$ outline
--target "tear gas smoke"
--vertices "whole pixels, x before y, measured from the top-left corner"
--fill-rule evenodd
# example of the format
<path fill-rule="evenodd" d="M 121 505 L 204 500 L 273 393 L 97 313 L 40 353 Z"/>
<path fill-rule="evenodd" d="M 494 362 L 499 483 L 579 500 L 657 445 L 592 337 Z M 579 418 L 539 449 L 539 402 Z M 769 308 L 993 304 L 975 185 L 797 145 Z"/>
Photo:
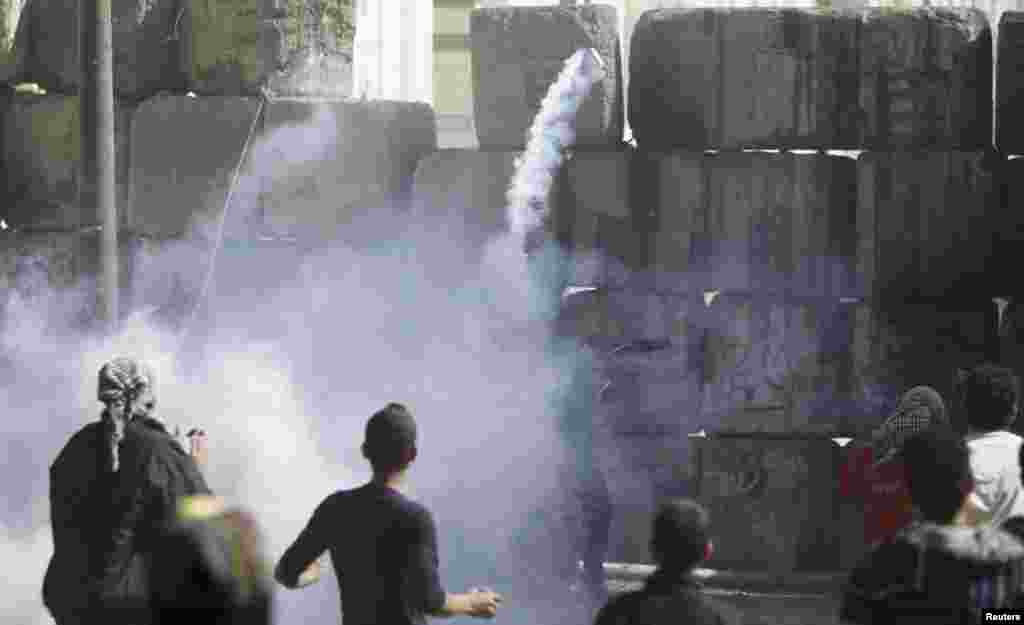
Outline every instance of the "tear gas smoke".
<path fill-rule="evenodd" d="M 221 249 L 213 285 L 190 339 L 196 349 L 179 350 L 177 329 L 162 322 L 154 310 L 188 310 L 205 279 L 196 251 L 209 252 L 207 238 L 162 244 L 146 251 L 133 282 L 133 312 L 114 337 L 82 336 L 76 324 L 80 309 L 96 297 L 93 280 L 63 291 L 37 285 L 8 297 L 2 334 L 6 372 L 0 384 L 8 414 L 2 429 L 7 461 L 0 548 L 9 571 L 0 593 L 7 598 L 3 622 L 49 623 L 40 599 L 42 576 L 52 551 L 48 517 L 48 466 L 73 433 L 99 416 L 94 376 L 103 362 L 119 354 L 145 359 L 156 372 L 157 415 L 174 427 L 200 426 L 209 434 L 208 482 L 217 493 L 254 511 L 264 528 L 269 555 L 276 561 L 325 495 L 366 481 L 371 473 L 359 450 L 367 417 L 391 400 L 408 404 L 420 424 L 420 454 L 409 476 L 412 495 L 427 505 L 438 519 L 442 579 L 450 592 L 484 584 L 509 593 L 505 610 L 494 623 L 525 622 L 526 597 L 500 585 L 521 570 L 516 540 L 551 529 L 538 511 L 555 491 L 564 450 L 557 434 L 551 400 L 567 382 L 565 363 L 549 358 L 546 324 L 522 324 L 544 311 L 533 279 L 507 241 L 497 241 L 483 263 L 467 267 L 465 257 L 449 253 L 462 242 L 424 236 L 422 227 L 389 223 L 395 235 L 369 251 L 337 247 L 310 252 L 291 247 L 274 253 L 258 246 Z M 315 147 L 335 139 L 337 124 L 326 106 L 307 124 L 279 129 L 254 144 L 245 177 L 278 180 L 296 170 L 277 170 L 282 161 L 297 163 Z M 329 566 L 321 583 L 304 591 L 276 593 L 277 623 L 291 625 L 337 613 L 338 598 Z M 538 197 L 538 178 L 523 174 L 516 188 L 526 197 Z M 561 157 L 548 151 L 534 151 L 548 168 Z M 527 174 L 540 171 L 529 153 L 522 167 Z M 582 93 L 578 77 L 570 81 L 572 94 Z M 573 67 L 583 68 L 584 55 L 576 55 Z"/>
<path fill-rule="evenodd" d="M 573 125 L 575 116 L 594 84 L 604 77 L 604 63 L 594 49 L 580 49 L 569 58 L 555 83 L 550 87 L 530 130 L 526 150 L 516 163 L 516 168 L 508 195 L 508 220 L 511 232 L 519 236 L 525 236 L 542 227 L 548 214 L 547 199 L 553 180 L 563 159 L 563 150 L 573 143 L 575 136 Z"/>

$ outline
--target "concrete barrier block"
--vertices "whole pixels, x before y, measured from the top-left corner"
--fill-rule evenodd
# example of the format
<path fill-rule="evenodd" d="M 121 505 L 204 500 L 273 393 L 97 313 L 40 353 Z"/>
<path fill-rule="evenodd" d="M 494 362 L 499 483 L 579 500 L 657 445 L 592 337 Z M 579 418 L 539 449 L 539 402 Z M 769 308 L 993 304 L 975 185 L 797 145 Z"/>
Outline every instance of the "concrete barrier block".
<path fill-rule="evenodd" d="M 353 101 L 321 102 L 281 99 L 267 103 L 264 133 L 254 157 L 259 159 L 263 201 L 263 227 L 277 235 L 341 237 L 347 242 L 363 245 L 392 236 L 400 224 L 397 220 L 407 211 L 416 168 L 420 160 L 437 149 L 436 129 L 433 110 L 426 104 L 388 101 L 357 102 Z"/>
<path fill-rule="evenodd" d="M 415 218 L 435 231 L 452 233 L 453 240 L 463 242 L 477 255 L 486 242 L 508 230 L 506 193 L 511 183 L 518 152 L 482 152 L 474 150 L 446 149 L 434 153 L 424 158 L 416 169 L 413 190 Z"/>
<path fill-rule="evenodd" d="M 117 2 L 112 5 L 112 31 L 115 94 L 119 97 L 136 100 L 144 98 L 163 90 L 175 91 L 184 88 L 184 77 L 180 69 L 174 37 L 180 16 L 179 3 L 172 0 Z M 81 81 L 78 48 L 78 21 L 79 3 L 68 0 L 34 0 L 26 5 L 24 18 L 28 20 L 25 29 L 29 54 L 27 61 L 27 81 L 37 83 L 46 90 L 61 93 L 77 93 Z"/>
<path fill-rule="evenodd" d="M 642 246 L 645 241 L 634 232 L 631 190 L 630 184 L 633 150 L 628 149 L 606 152 L 578 152 L 565 166 L 565 190 L 558 205 L 559 228 L 571 252 L 571 279 L 574 284 L 600 286 L 622 283 L 625 268 L 637 269 L 645 254 Z"/>
<path fill-rule="evenodd" d="M 191 233 L 194 226 L 210 227 L 220 219 L 235 169 L 239 164 L 247 137 L 259 107 L 256 98 L 161 96 L 145 101 L 137 111 L 132 132 L 132 176 L 133 198 L 130 224 L 136 231 L 156 237 L 176 237 Z M 247 169 L 229 208 L 227 234 L 237 234 L 259 217 L 258 197 L 259 187 Z"/>
<path fill-rule="evenodd" d="M 996 219 L 996 237 L 988 275 L 991 276 L 993 293 L 1003 296 L 1013 295 L 1018 297 L 1024 293 L 1024 287 L 1017 278 L 1017 269 L 1024 260 L 1024 158 L 1012 158 L 1001 162 L 999 166 L 1000 206 Z"/>
<path fill-rule="evenodd" d="M 854 68 L 859 31 L 858 19 L 851 15 L 828 15 L 799 10 L 755 9 L 660 9 L 645 12 L 638 21 L 630 45 L 630 124 L 640 146 L 646 149 L 816 148 L 853 146 L 856 142 L 857 118 L 856 100 L 858 77 Z"/>
<path fill-rule="evenodd" d="M 77 198 L 80 169 L 80 109 L 78 96 L 47 95 L 43 96 L 14 94 L 6 97 L 3 112 L 3 160 L 6 171 L 5 194 L 8 202 L 7 221 L 13 227 L 27 227 L 53 229 L 72 229 L 99 223 L 94 208 L 86 210 L 79 207 Z M 119 101 L 115 108 L 115 133 L 117 201 L 120 208 L 130 205 L 128 144 L 134 106 Z"/>
<path fill-rule="evenodd" d="M 837 297 L 850 289 L 855 243 L 852 225 L 855 208 L 855 162 L 846 158 L 817 154 L 721 153 L 715 155 L 675 152 L 645 156 L 654 164 L 635 168 L 636 175 L 654 178 L 633 184 L 638 190 L 635 205 L 653 208 L 648 214 L 638 211 L 649 223 L 648 265 L 654 268 L 658 285 L 673 292 L 714 290 L 729 291 L 787 292 L 804 296 Z"/>
<path fill-rule="evenodd" d="M 285 60 L 285 41 L 283 27 L 274 0 L 189 0 L 182 5 L 185 12 L 182 30 L 182 66 L 187 77 L 188 89 L 197 93 L 211 95 L 258 95 L 274 73 L 283 67 Z"/>
<path fill-rule="evenodd" d="M 831 407 L 850 386 L 849 368 L 853 319 L 838 303 L 791 300 L 770 296 L 721 294 L 707 307 L 701 324 L 706 332 L 702 358 L 705 389 L 702 418 L 707 427 L 781 432 L 810 431 L 838 427 L 841 417 Z"/>
<path fill-rule="evenodd" d="M 998 36 L 996 60 L 996 145 L 1002 154 L 1024 154 L 1024 124 L 1020 118 L 1020 111 L 1024 105 L 1024 85 L 1021 80 L 1024 75 L 1024 12 L 1014 11 L 1004 11 L 1001 16 L 998 26 Z"/>
<path fill-rule="evenodd" d="M 575 121 L 576 145 L 590 147 L 614 146 L 621 143 L 624 122 L 618 22 L 615 8 L 607 5 L 586 5 L 576 8 L 544 7 L 508 7 L 477 9 L 471 15 L 472 60 L 474 88 L 474 119 L 480 146 L 485 149 L 522 149 L 526 144 L 528 131 L 550 86 L 558 76 L 568 58 L 580 48 L 596 48 L 605 63 L 607 76 L 597 83 L 579 111 Z"/>
<path fill-rule="evenodd" d="M 860 106 L 864 115 L 860 143 L 865 149 L 878 150 L 916 148 L 956 150 L 973 150 L 992 145 L 992 34 L 984 13 L 974 9 L 922 9 L 898 13 L 873 8 L 864 14 L 860 53 Z"/>
<path fill-rule="evenodd" d="M 999 195 L 993 163 L 983 152 L 865 152 L 858 158 L 858 199 L 856 223 L 858 243 L 857 266 L 859 296 L 898 301 L 914 297 L 952 297 L 958 295 L 983 294 L 991 290 L 990 254 L 994 241 Z"/>
<path fill-rule="evenodd" d="M 699 500 L 707 506 L 716 526 L 716 549 L 708 567 L 741 571 L 754 569 L 776 573 L 803 571 L 832 571 L 838 568 L 840 554 L 835 512 L 838 447 L 829 440 L 758 440 L 755 435 L 748 439 L 709 439 L 698 443 L 702 467 Z"/>
<path fill-rule="evenodd" d="M 964 427 L 963 415 L 955 414 L 954 372 L 958 368 L 969 368 L 983 362 L 995 360 L 998 341 L 996 306 L 989 298 L 978 298 L 923 302 L 868 302 L 856 307 L 853 348 L 852 352 L 855 400 L 872 413 L 865 416 L 866 425 L 874 426 L 880 423 L 882 406 L 892 408 L 902 393 L 917 385 L 933 386 L 946 400 L 954 426 Z"/>

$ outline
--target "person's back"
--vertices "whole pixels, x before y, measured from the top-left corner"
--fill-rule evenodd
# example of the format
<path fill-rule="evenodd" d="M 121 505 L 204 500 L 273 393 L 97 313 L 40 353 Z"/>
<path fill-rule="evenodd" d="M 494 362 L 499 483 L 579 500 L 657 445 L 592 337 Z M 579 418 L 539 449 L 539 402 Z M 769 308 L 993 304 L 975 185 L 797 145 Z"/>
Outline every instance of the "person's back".
<path fill-rule="evenodd" d="M 647 580 L 643 589 L 616 597 L 601 609 L 597 616 L 595 625 L 674 625 L 684 623 L 688 625 L 723 625 L 741 622 L 733 609 L 709 598 L 702 593 L 700 584 L 693 575 L 694 567 L 711 556 L 712 546 L 709 536 L 709 517 L 706 510 L 695 502 L 687 500 L 671 500 L 661 505 L 653 524 L 651 551 L 659 566 L 653 575 Z"/>
<path fill-rule="evenodd" d="M 396 490 L 372 482 L 355 489 L 338 492 L 328 497 L 315 512 L 308 531 L 323 536 L 335 567 L 346 625 L 383 623 L 408 624 L 422 622 L 422 614 L 442 609 L 445 598 L 436 574 L 437 558 L 433 521 L 428 511 Z"/>
<path fill-rule="evenodd" d="M 991 516 L 991 522 L 997 526 L 1010 517 L 1024 515 L 1024 500 L 1018 456 L 1024 439 L 1008 430 L 1016 419 L 1019 397 L 1018 383 L 1012 371 L 991 365 L 982 365 L 970 371 L 964 383 L 966 411 L 969 429 L 966 441 L 968 446 L 976 494 Z"/>
<path fill-rule="evenodd" d="M 274 577 L 285 587 L 298 588 L 316 581 L 320 575 L 316 559 L 328 550 L 338 577 L 344 625 L 409 625 L 425 623 L 425 615 L 442 616 L 464 615 L 488 618 L 493 616 L 501 599 L 494 592 L 480 591 L 452 595 L 445 592 L 439 580 L 436 530 L 433 518 L 426 508 L 403 495 L 399 490 L 406 470 L 416 457 L 416 424 L 408 410 L 399 404 L 390 404 L 372 416 L 367 425 L 363 453 L 374 469 L 374 480 L 359 488 L 335 493 L 324 500 L 294 543 L 288 548 L 276 567 Z"/>
<path fill-rule="evenodd" d="M 106 450 L 103 424 L 98 421 L 86 425 L 69 440 L 50 468 L 50 505 L 54 553 L 45 574 L 42 600 L 59 625 L 86 620 L 89 601 L 88 590 L 96 559 L 95 545 L 106 533 L 111 473 L 105 470 Z"/>

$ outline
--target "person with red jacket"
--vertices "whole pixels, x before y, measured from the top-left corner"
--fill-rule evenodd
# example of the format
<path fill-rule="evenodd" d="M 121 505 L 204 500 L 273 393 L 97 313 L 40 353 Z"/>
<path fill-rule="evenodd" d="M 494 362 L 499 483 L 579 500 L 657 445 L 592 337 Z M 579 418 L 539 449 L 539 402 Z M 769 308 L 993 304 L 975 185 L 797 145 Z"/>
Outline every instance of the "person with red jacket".
<path fill-rule="evenodd" d="M 849 448 L 846 462 L 841 469 L 839 489 L 841 496 L 858 498 L 864 504 L 864 537 L 867 545 L 874 545 L 890 538 L 913 520 L 914 514 L 903 465 L 898 456 L 902 443 L 912 435 L 933 426 L 948 426 L 945 403 L 937 391 L 927 386 L 919 386 L 911 389 L 904 394 L 892 415 L 873 432 L 871 442 L 856 443 Z"/>

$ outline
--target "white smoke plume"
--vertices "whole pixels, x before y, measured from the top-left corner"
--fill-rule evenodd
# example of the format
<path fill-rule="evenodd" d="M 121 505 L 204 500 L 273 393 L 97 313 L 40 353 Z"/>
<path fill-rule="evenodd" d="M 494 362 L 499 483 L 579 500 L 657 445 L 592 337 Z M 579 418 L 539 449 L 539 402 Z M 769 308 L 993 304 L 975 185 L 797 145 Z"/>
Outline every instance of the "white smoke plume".
<path fill-rule="evenodd" d="M 563 70 L 549 89 L 534 120 L 525 152 L 517 159 L 515 172 L 507 195 L 509 228 L 513 234 L 523 237 L 541 227 L 548 213 L 547 198 L 554 178 L 563 160 L 563 150 L 573 144 L 575 137 L 574 118 L 594 84 L 604 77 L 604 65 L 598 53 L 592 49 L 580 49 L 566 60 Z"/>
<path fill-rule="evenodd" d="M 172 303 L 186 314 L 205 279 L 196 252 L 209 253 L 207 238 L 152 247 L 131 290 L 142 294 L 114 338 L 81 334 L 75 311 L 96 296 L 94 280 L 58 292 L 39 285 L 11 291 L 3 312 L 0 393 L 9 416 L 1 426 L 8 478 L 1 483 L 0 552 L 10 573 L 0 585 L 3 623 L 50 623 L 41 601 L 42 576 L 52 551 L 48 514 L 48 466 L 73 433 L 99 416 L 95 375 L 103 362 L 118 355 L 146 359 L 156 371 L 158 415 L 172 425 L 204 427 L 210 438 L 209 484 L 217 493 L 254 511 L 265 530 L 269 555 L 276 561 L 322 499 L 335 490 L 358 486 L 371 476 L 359 450 L 367 417 L 391 400 L 408 404 L 420 424 L 420 455 L 409 476 L 411 495 L 431 508 L 438 522 L 442 580 L 450 593 L 488 584 L 506 592 L 506 606 L 495 624 L 532 621 L 534 606 L 522 592 L 500 586 L 523 570 L 516 546 L 536 535 L 558 535 L 538 511 L 556 490 L 563 453 L 551 400 L 566 383 L 565 363 L 550 359 L 546 324 L 530 322 L 542 316 L 537 286 L 524 268 L 522 250 L 501 239 L 490 248 L 483 264 L 468 266 L 467 256 L 450 253 L 461 241 L 431 239 L 415 224 L 388 224 L 395 236 L 370 250 L 222 247 L 211 289 L 190 329 L 188 349 L 179 349 L 178 329 L 159 320 L 152 310 Z M 286 128 L 255 144 L 247 176 L 280 177 L 281 156 L 308 154 L 310 136 L 329 141 L 335 123 L 327 112 L 300 126 Z M 337 614 L 339 603 L 330 566 L 323 581 L 307 590 L 276 592 L 277 624 L 292 625 Z M 538 151 L 525 155 L 522 170 L 537 172 L 532 154 L 542 155 L 548 168 L 557 157 Z M 536 198 L 535 178 L 523 174 L 520 186 Z"/>

